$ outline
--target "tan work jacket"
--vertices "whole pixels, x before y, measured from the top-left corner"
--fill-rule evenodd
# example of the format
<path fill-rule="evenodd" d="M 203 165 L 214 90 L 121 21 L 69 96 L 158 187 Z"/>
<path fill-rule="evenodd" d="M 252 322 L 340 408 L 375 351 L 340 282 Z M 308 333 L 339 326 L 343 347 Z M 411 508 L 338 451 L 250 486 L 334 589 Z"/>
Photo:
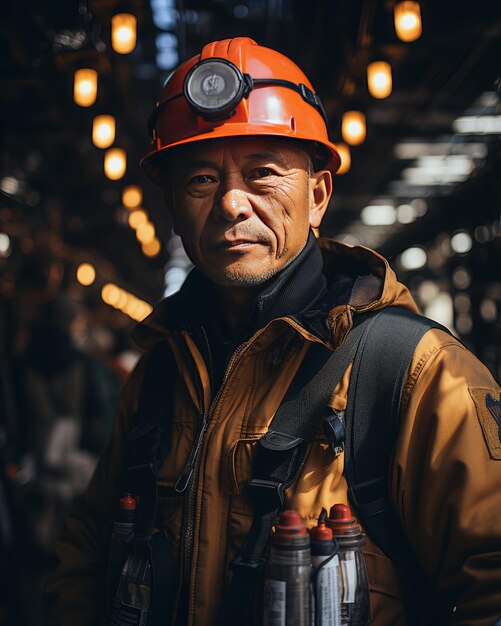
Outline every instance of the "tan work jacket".
<path fill-rule="evenodd" d="M 404 388 L 400 429 L 389 479 L 390 497 L 414 549 L 440 600 L 452 599 L 450 625 L 492 626 L 501 613 L 501 443 L 493 409 L 486 406 L 487 395 L 499 402 L 501 392 L 487 369 L 451 335 L 434 329 L 422 338 L 414 355 Z M 176 383 L 171 450 L 162 469 L 159 484 L 173 488 L 184 467 L 203 413 L 210 413 L 210 422 L 202 446 L 198 471 L 188 496 L 160 496 L 157 527 L 167 530 L 174 544 L 180 576 L 189 580 L 189 626 L 213 626 L 216 620 L 229 579 L 228 564 L 244 541 L 252 521 L 251 505 L 244 488 L 250 476 L 253 451 L 257 440 L 264 434 L 284 394 L 309 346 L 320 339 L 290 317 L 277 318 L 256 332 L 232 357 L 217 397 L 211 397 L 207 366 L 188 331 L 173 334 L 163 323 L 165 302 L 138 328 L 137 337 L 145 348 L 166 340 L 174 352 L 180 374 Z M 106 562 L 113 510 L 117 501 L 124 458 L 123 442 L 137 403 L 144 366 L 140 363 L 124 390 L 112 439 L 92 481 L 82 509 L 68 520 L 68 531 L 58 544 L 59 566 L 49 583 L 50 624 L 73 626 L 96 626 L 102 618 Z M 353 293 L 349 304 L 337 306 L 328 313 L 329 346 L 334 349 L 347 336 L 355 314 L 392 305 L 418 311 L 407 289 L 399 283 L 387 262 L 373 251 L 322 240 L 325 272 L 339 264 L 364 266 L 369 276 Z M 347 486 L 343 475 L 344 455 L 336 458 L 320 430 L 310 445 L 300 476 L 286 492 L 286 507 L 298 510 L 309 528 L 314 526 L 322 508 L 347 501 Z M 398 572 L 377 546 L 368 540 L 365 554 L 369 578 L 374 626 L 406 625 Z M 331 406 L 341 411 L 346 407 L 350 368 L 332 394 Z"/>

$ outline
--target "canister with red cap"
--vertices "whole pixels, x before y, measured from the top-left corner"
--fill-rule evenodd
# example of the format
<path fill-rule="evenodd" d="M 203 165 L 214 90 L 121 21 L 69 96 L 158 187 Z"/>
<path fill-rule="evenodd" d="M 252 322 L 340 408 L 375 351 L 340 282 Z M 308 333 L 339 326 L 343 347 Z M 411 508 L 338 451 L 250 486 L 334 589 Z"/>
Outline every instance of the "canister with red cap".
<path fill-rule="evenodd" d="M 339 545 L 338 554 L 339 558 L 341 621 L 341 626 L 364 626 L 370 622 L 371 618 L 370 598 L 367 573 L 363 550 L 365 543 L 365 537 L 357 520 L 353 515 L 349 506 L 342 504 L 337 504 L 331 507 L 329 516 L 326 521 L 326 526 L 332 530 L 333 534 Z"/>
<path fill-rule="evenodd" d="M 332 530 L 325 525 L 327 511 L 322 509 L 317 525 L 311 529 L 310 535 L 312 562 L 314 573 L 314 586 L 315 616 L 313 622 L 314 626 L 341 626 L 341 612 L 339 594 L 339 570 L 338 543 L 333 537 Z"/>
<path fill-rule="evenodd" d="M 110 550 L 108 566 L 107 588 L 113 594 L 117 585 L 121 570 L 130 550 L 129 542 L 133 539 L 136 510 L 137 504 L 136 499 L 131 493 L 125 493 L 119 501 L 119 504 L 115 514 L 110 544 Z"/>
<path fill-rule="evenodd" d="M 303 520 L 297 511 L 287 510 L 281 514 L 273 536 L 271 542 L 270 554 L 265 572 L 263 626 L 310 626 L 311 612 L 311 589 L 312 573 L 310 543 L 310 539 Z"/>

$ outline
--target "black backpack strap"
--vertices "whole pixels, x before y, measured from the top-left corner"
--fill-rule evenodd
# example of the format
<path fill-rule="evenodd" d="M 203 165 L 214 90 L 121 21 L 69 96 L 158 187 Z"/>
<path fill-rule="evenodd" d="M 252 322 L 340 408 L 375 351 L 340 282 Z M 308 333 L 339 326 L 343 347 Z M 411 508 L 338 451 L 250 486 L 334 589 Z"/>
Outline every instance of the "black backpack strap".
<path fill-rule="evenodd" d="M 360 343 L 353 365 L 348 396 L 348 404 L 345 417 L 346 430 L 345 451 L 345 474 L 349 488 L 349 496 L 366 531 L 376 543 L 397 566 L 402 574 L 405 598 L 411 624 L 432 624 L 431 592 L 400 522 L 389 500 L 388 489 L 388 471 L 395 443 L 399 421 L 400 403 L 407 372 L 417 345 L 425 333 L 433 327 L 450 332 L 438 323 L 403 309 L 391 307 L 378 313 L 369 321 L 369 326 Z"/>
<path fill-rule="evenodd" d="M 254 457 L 252 478 L 247 486 L 255 508 L 252 526 L 241 551 L 230 565 L 233 575 L 218 626 L 228 626 L 238 623 L 242 626 L 253 623 L 253 612 L 252 607 L 256 588 L 263 570 L 263 553 L 268 542 L 274 522 L 283 505 L 285 489 L 294 481 L 301 466 L 307 446 L 331 398 L 333 390 L 354 358 L 358 343 L 365 329 L 366 321 L 351 332 L 343 344 L 333 353 L 322 344 L 316 343 L 310 347 L 293 380 L 265 435 L 259 440 Z"/>

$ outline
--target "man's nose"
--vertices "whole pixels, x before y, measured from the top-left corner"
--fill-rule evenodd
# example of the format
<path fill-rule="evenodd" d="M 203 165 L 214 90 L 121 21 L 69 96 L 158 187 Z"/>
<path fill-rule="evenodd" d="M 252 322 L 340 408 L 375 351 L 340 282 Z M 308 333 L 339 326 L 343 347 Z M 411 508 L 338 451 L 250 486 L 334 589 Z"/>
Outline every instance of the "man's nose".
<path fill-rule="evenodd" d="M 225 220 L 231 222 L 238 220 L 247 219 L 252 213 L 252 208 L 247 195 L 243 190 L 236 188 L 227 188 L 221 192 L 220 196 L 216 201 L 215 209 L 218 215 Z"/>

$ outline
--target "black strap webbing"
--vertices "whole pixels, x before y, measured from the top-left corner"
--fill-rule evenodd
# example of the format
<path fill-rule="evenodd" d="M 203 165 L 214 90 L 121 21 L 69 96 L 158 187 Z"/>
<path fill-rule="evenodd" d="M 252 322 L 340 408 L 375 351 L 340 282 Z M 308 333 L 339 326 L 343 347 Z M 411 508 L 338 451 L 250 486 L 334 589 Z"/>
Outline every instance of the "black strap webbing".
<path fill-rule="evenodd" d="M 389 308 L 375 315 L 361 341 L 353 365 L 346 413 L 345 474 L 349 487 L 349 496 L 366 531 L 376 543 L 398 567 L 402 575 L 409 624 L 433 624 L 432 593 L 400 522 L 389 500 L 388 487 L 388 471 L 396 439 L 403 388 L 409 366 L 417 345 L 425 333 L 433 327 L 449 332 L 437 323 L 403 309 Z"/>
<path fill-rule="evenodd" d="M 353 360 L 361 337 L 369 320 L 365 320 L 352 330 L 343 344 L 334 353 L 321 344 L 314 344 L 310 347 L 273 419 L 268 431 L 259 441 L 253 462 L 253 475 L 247 486 L 253 501 L 254 513 L 252 526 L 240 553 L 231 565 L 233 575 L 218 626 L 229 626 L 236 623 L 252 624 L 252 606 L 257 585 L 263 570 L 263 554 L 277 515 L 283 504 L 284 491 L 295 479 L 301 466 L 307 446 L 319 422 L 319 418 L 325 411 L 334 389 Z"/>

